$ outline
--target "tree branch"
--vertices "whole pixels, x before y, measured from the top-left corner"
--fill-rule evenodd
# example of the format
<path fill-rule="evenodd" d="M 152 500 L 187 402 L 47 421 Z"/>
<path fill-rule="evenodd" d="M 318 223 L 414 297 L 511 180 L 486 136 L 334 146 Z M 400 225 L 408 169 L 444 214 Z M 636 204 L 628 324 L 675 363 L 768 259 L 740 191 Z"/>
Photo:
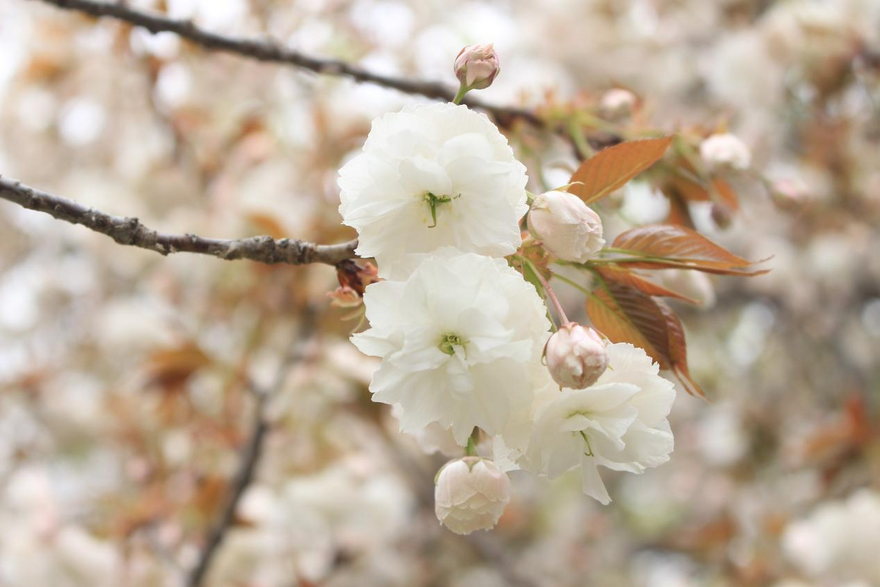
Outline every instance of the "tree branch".
<path fill-rule="evenodd" d="M 197 563 L 186 577 L 185 583 L 187 587 L 198 587 L 203 584 L 214 558 L 225 538 L 227 531 L 232 527 L 237 509 L 242 497 L 254 479 L 257 466 L 262 455 L 269 426 L 265 412 L 266 402 L 280 392 L 292 368 L 306 358 L 308 346 L 314 330 L 316 317 L 314 308 L 306 307 L 297 338 L 299 342 L 292 344 L 275 373 L 274 378 L 268 388 L 262 390 L 249 381 L 249 386 L 256 397 L 256 402 L 250 438 L 242 450 L 238 470 L 230 485 L 225 504 L 218 512 L 216 517 L 208 532 L 205 542 Z"/>
<path fill-rule="evenodd" d="M 386 76 L 371 72 L 337 59 L 323 59 L 307 55 L 267 39 L 237 38 L 214 33 L 198 27 L 188 20 L 177 20 L 131 8 L 122 2 L 109 3 L 92 0 L 37 0 L 64 9 L 78 11 L 96 17 L 111 17 L 148 30 L 153 33 L 172 32 L 206 49 L 230 53 L 262 61 L 291 65 L 323 75 L 347 77 L 359 82 L 371 83 L 410 94 L 421 95 L 429 98 L 451 101 L 456 94 L 453 89 L 441 83 Z M 466 98 L 463 103 L 491 113 L 500 126 L 508 127 L 516 120 L 521 120 L 534 127 L 543 128 L 545 123 L 534 113 L 529 110 L 488 104 L 474 98 Z"/>
<path fill-rule="evenodd" d="M 317 263 L 333 265 L 355 257 L 356 241 L 332 245 L 318 245 L 296 239 L 284 239 L 276 240 L 268 236 L 258 236 L 235 240 L 207 238 L 191 234 L 180 235 L 160 233 L 145 226 L 136 218 L 113 216 L 68 199 L 50 194 L 11 179 L 0 177 L 0 197 L 28 209 L 46 213 L 57 219 L 80 225 L 108 236 L 118 243 L 154 251 L 164 255 L 181 252 L 204 254 L 227 260 L 247 259 L 269 264 L 286 264 L 299 265 Z"/>
<path fill-rule="evenodd" d="M 251 435 L 241 454 L 239 468 L 231 484 L 225 505 L 218 513 L 217 517 L 208 533 L 204 547 L 196 565 L 187 577 L 186 582 L 187 587 L 197 587 L 201 585 L 217 551 L 224 539 L 227 531 L 232 525 L 239 502 L 253 480 L 257 465 L 261 457 L 264 444 L 264 440 L 269 428 L 264 413 L 265 396 L 261 394 L 258 398 Z"/>

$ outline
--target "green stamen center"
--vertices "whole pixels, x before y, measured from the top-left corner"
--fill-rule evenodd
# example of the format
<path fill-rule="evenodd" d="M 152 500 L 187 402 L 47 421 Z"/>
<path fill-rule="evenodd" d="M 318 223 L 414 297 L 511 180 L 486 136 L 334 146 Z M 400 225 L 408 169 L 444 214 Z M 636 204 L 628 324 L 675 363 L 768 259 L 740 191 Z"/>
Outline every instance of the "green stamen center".
<path fill-rule="evenodd" d="M 586 449 L 585 454 L 586 456 L 593 457 L 594 455 L 593 451 L 591 447 L 590 442 L 588 437 L 584 431 L 580 431 L 580 435 L 581 435 L 586 445 Z"/>
<path fill-rule="evenodd" d="M 466 342 L 458 335 L 453 333 L 449 333 L 442 336 L 438 345 L 438 348 L 444 353 L 448 355 L 454 355 L 455 351 L 454 347 L 459 346 L 463 348 Z"/>
<path fill-rule="evenodd" d="M 437 226 L 437 206 L 441 204 L 452 202 L 452 200 L 458 197 L 457 195 L 455 198 L 448 196 L 438 196 L 430 192 L 425 192 L 423 197 L 425 202 L 429 207 L 431 212 L 432 224 L 427 227 L 429 228 L 433 228 Z"/>

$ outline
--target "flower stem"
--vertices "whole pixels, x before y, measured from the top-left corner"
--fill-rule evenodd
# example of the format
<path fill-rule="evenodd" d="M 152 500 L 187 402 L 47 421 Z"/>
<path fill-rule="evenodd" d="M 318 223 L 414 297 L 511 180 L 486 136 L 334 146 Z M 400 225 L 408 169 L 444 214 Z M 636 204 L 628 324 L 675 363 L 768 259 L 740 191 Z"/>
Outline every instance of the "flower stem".
<path fill-rule="evenodd" d="M 453 100 L 453 104 L 459 105 L 469 90 L 470 88 L 462 84 L 459 88 L 457 93 Z"/>
<path fill-rule="evenodd" d="M 587 141 L 580 126 L 575 119 L 570 119 L 568 126 L 568 131 L 581 157 L 585 160 L 591 158 L 595 153 Z"/>
<path fill-rule="evenodd" d="M 574 281 L 560 274 L 553 272 L 553 277 L 558 279 L 564 282 L 585 294 L 590 295 L 593 293 L 588 289 Z"/>
<path fill-rule="evenodd" d="M 569 321 L 552 288 L 537 268 L 533 268 L 535 274 L 537 278 L 541 283 L 552 303 L 557 313 L 557 315 L 562 325 L 569 323 Z"/>

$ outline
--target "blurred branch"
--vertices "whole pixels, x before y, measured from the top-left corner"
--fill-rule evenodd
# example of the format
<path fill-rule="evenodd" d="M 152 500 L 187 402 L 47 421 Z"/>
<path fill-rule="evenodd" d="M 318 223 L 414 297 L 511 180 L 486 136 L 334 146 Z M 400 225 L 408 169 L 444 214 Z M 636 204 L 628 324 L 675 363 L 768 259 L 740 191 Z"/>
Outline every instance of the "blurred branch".
<path fill-rule="evenodd" d="M 288 64 L 323 75 L 347 77 L 359 82 L 370 83 L 407 93 L 448 101 L 453 99 L 456 91 L 445 84 L 383 75 L 368 71 L 340 60 L 318 58 L 304 54 L 267 39 L 252 39 L 231 37 L 211 32 L 196 26 L 189 20 L 179 20 L 134 9 L 121 2 L 108 3 L 91 0 L 37 0 L 60 8 L 78 11 L 97 17 L 110 17 L 144 28 L 153 33 L 166 32 L 174 33 L 206 49 L 231 53 L 261 61 Z M 529 110 L 491 105 L 469 97 L 464 103 L 491 113 L 502 127 L 508 127 L 516 120 L 521 120 L 534 127 L 543 128 L 545 123 L 537 115 Z"/>
<path fill-rule="evenodd" d="M 187 587 L 198 587 L 203 583 L 214 557 L 225 538 L 227 532 L 233 525 L 236 511 L 241 499 L 255 477 L 256 468 L 262 455 L 266 437 L 269 430 L 269 423 L 266 418 L 265 409 L 266 402 L 280 391 L 292 367 L 303 360 L 315 325 L 315 310 L 308 306 L 304 311 L 302 324 L 297 335 L 297 340 L 290 348 L 276 371 L 274 379 L 267 388 L 261 389 L 252 382 L 248 383 L 256 398 L 253 422 L 250 437 L 241 453 L 239 469 L 231 483 L 225 504 L 219 511 L 216 518 L 209 531 L 198 562 L 187 577 L 185 583 Z"/>
<path fill-rule="evenodd" d="M 260 394 L 257 401 L 252 432 L 250 438 L 242 451 L 239 469 L 233 481 L 225 504 L 209 532 L 205 544 L 198 562 L 187 578 L 186 583 L 187 587 L 197 587 L 201 585 L 213 559 L 227 532 L 233 524 L 234 516 L 241 498 L 253 480 L 256 468 L 261 456 L 265 437 L 269 427 L 264 415 L 265 396 Z"/>
<path fill-rule="evenodd" d="M 235 240 L 207 238 L 191 234 L 180 235 L 160 233 L 145 226 L 137 218 L 113 216 L 62 197 L 56 196 L 28 186 L 16 180 L 0 177 L 0 197 L 28 209 L 46 213 L 57 219 L 74 224 L 79 224 L 110 237 L 119 244 L 133 246 L 157 252 L 163 255 L 181 252 L 209 255 L 226 260 L 246 259 L 269 264 L 282 263 L 296 265 L 319 263 L 333 265 L 355 257 L 356 240 L 334 245 L 319 245 L 295 239 L 284 239 L 276 240 L 268 236 L 258 236 Z"/>

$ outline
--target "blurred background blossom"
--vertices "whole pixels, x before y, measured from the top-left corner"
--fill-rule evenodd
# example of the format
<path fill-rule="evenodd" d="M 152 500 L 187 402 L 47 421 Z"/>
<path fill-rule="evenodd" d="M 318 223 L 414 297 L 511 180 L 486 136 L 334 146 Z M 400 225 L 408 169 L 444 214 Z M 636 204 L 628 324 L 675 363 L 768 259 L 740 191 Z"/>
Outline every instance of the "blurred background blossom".
<path fill-rule="evenodd" d="M 624 88 L 638 98 L 645 123 L 667 132 L 692 128 L 735 133 L 752 152 L 752 167 L 740 180 L 741 209 L 724 231 L 713 222 L 709 203 L 691 206 L 697 228 L 748 259 L 772 257 L 770 274 L 750 280 L 666 275 L 704 306 L 679 308 L 690 342 L 692 370 L 712 399 L 708 403 L 680 394 L 670 419 L 678 441 L 670 464 L 640 476 L 608 477 L 616 500 L 605 508 L 581 495 L 577 475 L 554 484 L 513 473 L 513 501 L 494 532 L 463 539 L 441 529 L 433 515 L 431 476 L 445 458 L 425 455 L 416 440 L 402 436 L 386 407 L 371 403 L 366 388 L 376 363 L 346 342 L 354 325 L 325 296 L 338 285 L 332 267 L 287 267 L 182 255 L 165 258 L 0 202 L 0 586 L 177 585 L 195 563 L 251 431 L 255 388 L 270 388 L 266 449 L 204 583 L 218 586 L 401 585 L 880 586 L 880 106 L 880 4 L 874 0 L 546 0 L 542 2 L 343 0 L 132 0 L 130 6 L 166 12 L 222 34 L 271 37 L 310 54 L 340 58 L 377 72 L 454 83 L 451 61 L 465 43 L 493 43 L 503 62 L 501 75 L 480 99 L 547 110 L 573 100 L 599 101 L 607 91 Z M 262 234 L 334 243 L 353 236 L 338 218 L 337 169 L 359 150 L 373 117 L 425 98 L 202 50 L 178 38 L 21 0 L 0 3 L 0 173 L 165 231 L 231 238 Z M 538 191 L 566 183 L 578 160 L 566 142 L 514 127 L 508 134 Z M 609 238 L 636 222 L 660 222 L 670 204 L 638 180 L 617 195 L 602 215 Z M 584 318 L 575 291 L 562 296 L 575 320 Z"/>

